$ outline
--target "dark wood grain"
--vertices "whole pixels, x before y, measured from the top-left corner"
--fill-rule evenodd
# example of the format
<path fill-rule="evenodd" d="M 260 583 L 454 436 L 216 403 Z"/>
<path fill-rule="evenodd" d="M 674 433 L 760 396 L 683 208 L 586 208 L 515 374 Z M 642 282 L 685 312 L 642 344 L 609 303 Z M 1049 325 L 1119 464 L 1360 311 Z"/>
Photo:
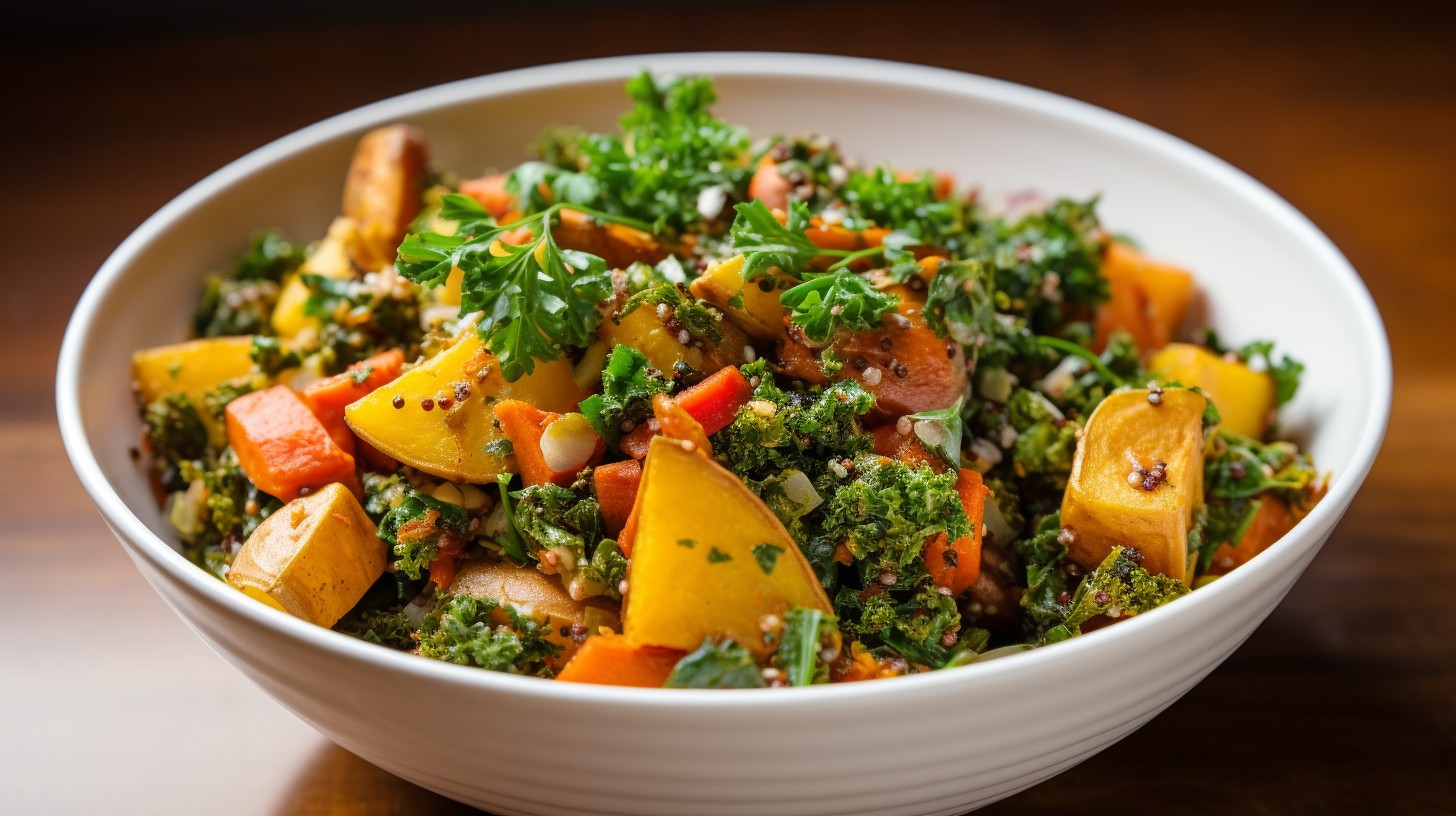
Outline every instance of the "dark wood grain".
<path fill-rule="evenodd" d="M 1319 558 L 1265 625 L 1221 668 L 1152 723 L 1092 761 L 987 810 L 993 813 L 1442 813 L 1456 809 L 1456 439 L 1450 416 L 1456 400 L 1451 304 L 1456 298 L 1456 241 L 1452 240 L 1456 74 L 1449 22 L 1399 4 L 1305 15 L 1248 4 L 1211 17 L 1165 6 L 1007 4 L 942 15 L 851 3 L 804 10 L 705 5 L 692 23 L 665 9 L 639 15 L 588 3 L 514 11 L 508 23 L 455 10 L 446 21 L 378 16 L 280 18 L 274 3 L 252 18 L 107 18 L 108 26 L 25 28 L 0 58 L 7 84 L 0 219 L 5 255 L 0 296 L 0 643 L 0 812 L 454 813 L 461 807 L 397 779 L 338 749 L 268 701 L 192 636 L 141 581 L 88 503 L 62 454 L 51 397 L 55 355 L 68 313 L 95 267 L 143 218 L 205 173 L 260 144 L 330 114 L 414 88 L 511 67 L 591 56 L 666 50 L 745 49 L 828 51 L 921 62 L 996 76 L 1068 94 L 1149 122 L 1217 153 L 1271 186 L 1320 224 L 1361 271 L 1386 319 L 1395 355 L 1396 397 L 1388 438 L 1370 479 Z"/>

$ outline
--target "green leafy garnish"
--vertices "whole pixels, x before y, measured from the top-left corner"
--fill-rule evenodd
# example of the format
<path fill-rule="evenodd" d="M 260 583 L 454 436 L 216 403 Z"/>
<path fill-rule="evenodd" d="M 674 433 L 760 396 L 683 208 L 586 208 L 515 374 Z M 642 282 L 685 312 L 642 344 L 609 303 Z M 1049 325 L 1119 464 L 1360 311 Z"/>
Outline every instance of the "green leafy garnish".
<path fill-rule="evenodd" d="M 949 408 L 918 413 L 908 416 L 914 422 L 913 431 L 927 449 L 955 468 L 959 468 L 960 464 L 963 429 L 961 414 L 964 403 L 963 394 Z"/>
<path fill-rule="evenodd" d="M 791 203 L 785 224 L 780 224 L 766 205 L 757 199 L 735 205 L 737 214 L 729 232 L 733 250 L 745 256 L 742 274 L 746 281 L 769 275 L 775 269 L 793 277 L 802 277 L 803 271 L 820 251 L 805 233 L 811 219 L 806 205 L 797 202 Z"/>
<path fill-rule="evenodd" d="M 511 224 L 491 227 L 481 216 L 485 211 L 472 198 L 451 194 L 442 199 L 454 215 L 476 214 L 477 233 L 446 236 L 427 231 L 408 236 L 400 246 L 396 268 L 403 277 L 425 286 L 442 286 L 455 266 L 462 270 L 461 314 L 482 313 L 477 330 L 499 361 L 502 376 L 510 382 L 534 371 L 536 360 L 547 361 L 560 357 L 566 347 L 587 345 L 603 317 L 598 305 L 613 295 L 611 276 L 603 259 L 587 253 L 562 249 L 556 243 L 549 226 L 564 204 L 556 204 Z M 533 239 L 516 247 L 499 241 L 506 232 L 529 228 Z M 620 217 L 593 212 L 574 205 L 590 215 L 636 226 L 645 226 Z"/>
<path fill-rule="evenodd" d="M 876 289 L 863 276 L 847 270 L 808 276 L 806 280 L 781 294 L 780 303 L 790 310 L 792 322 L 802 328 L 806 337 L 816 342 L 825 342 L 841 327 L 853 331 L 879 329 L 883 315 L 894 310 L 900 300 L 898 296 Z"/>
<path fill-rule="evenodd" d="M 614 347 L 602 372 L 602 393 L 590 396 L 579 404 L 580 411 L 609 446 L 614 446 L 621 437 L 623 422 L 638 424 L 651 415 L 651 400 L 653 395 L 669 391 L 672 383 L 650 366 L 645 356 L 634 348 L 620 344 Z"/>
<path fill-rule="evenodd" d="M 763 543 L 753 546 L 752 551 L 755 559 L 761 570 L 767 575 L 772 574 L 778 560 L 785 550 L 781 547 L 767 543 Z"/>
<path fill-rule="evenodd" d="M 777 667 L 786 672 L 791 686 L 803 686 L 829 682 L 829 669 L 822 656 L 826 646 L 837 638 L 837 620 L 834 616 L 826 615 L 819 609 L 795 607 L 784 614 L 785 623 L 774 662 Z"/>
<path fill-rule="evenodd" d="M 706 688 L 717 689 L 740 688 L 760 688 L 766 685 L 759 667 L 751 654 L 742 646 L 731 640 L 716 641 L 706 640 L 699 648 L 680 660 L 664 684 L 665 688 Z"/>

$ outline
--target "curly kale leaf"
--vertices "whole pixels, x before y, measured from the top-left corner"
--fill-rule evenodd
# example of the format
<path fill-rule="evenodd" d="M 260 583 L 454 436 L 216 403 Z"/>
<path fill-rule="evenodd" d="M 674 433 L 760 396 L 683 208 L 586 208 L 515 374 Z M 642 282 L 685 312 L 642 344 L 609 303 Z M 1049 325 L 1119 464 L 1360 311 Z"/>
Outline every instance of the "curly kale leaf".
<path fill-rule="evenodd" d="M 651 415 L 651 400 L 654 394 L 670 391 L 672 383 L 650 366 L 645 356 L 637 349 L 624 345 L 617 345 L 613 349 L 602 372 L 603 393 L 592 395 L 579 404 L 582 413 L 609 446 L 615 446 L 622 434 L 624 423 L 638 424 Z"/>
<path fill-rule="evenodd" d="M 875 288 L 862 276 L 846 269 L 833 272 L 808 276 L 806 280 L 782 293 L 780 303 L 789 310 L 792 322 L 801 327 L 808 338 L 816 342 L 826 342 L 840 327 L 853 331 L 865 331 L 879 328 L 884 315 L 894 310 L 901 300 L 898 296 Z"/>
<path fill-rule="evenodd" d="M 857 230 L 871 225 L 902 230 L 915 238 L 917 243 L 949 247 L 966 227 L 964 204 L 954 198 L 942 199 L 936 195 L 937 181 L 931 173 L 902 174 L 887 166 L 880 166 L 869 170 L 851 172 L 839 192 L 848 210 L 847 225 Z"/>
<path fill-rule="evenodd" d="M 645 72 L 627 83 L 626 90 L 636 105 L 620 122 L 620 134 L 586 134 L 570 146 L 557 144 L 552 151 L 557 162 L 574 162 L 571 168 L 595 180 L 599 194 L 590 203 L 606 212 L 650 222 L 651 231 L 679 233 L 703 227 L 716 216 L 699 211 L 699 201 L 705 190 L 720 190 L 729 198 L 743 200 L 751 170 L 747 161 L 750 140 L 745 130 L 713 117 L 710 108 L 717 99 L 709 77 L 656 78 Z"/>
<path fill-rule="evenodd" d="M 318 320 L 320 325 L 318 347 L 312 354 L 325 374 L 339 374 L 353 364 L 386 350 L 403 347 L 408 359 L 422 338 L 419 303 L 413 292 L 401 291 L 362 281 L 336 279 L 304 272 L 299 278 L 310 292 L 303 309 L 305 314 Z"/>
<path fill-rule="evenodd" d="M 781 225 L 763 201 L 755 200 L 735 205 L 737 214 L 728 233 L 733 250 L 745 256 L 742 274 L 746 281 L 769 275 L 774 268 L 795 278 L 802 277 L 807 266 L 819 253 L 818 247 L 804 233 L 810 222 L 809 208 L 800 202 L 791 203 L 786 222 Z"/>
<path fill-rule="evenodd" d="M 1277 491 L 1288 497 L 1307 488 L 1319 477 L 1309 458 L 1290 442 L 1263 443 L 1225 430 L 1218 430 L 1210 454 L 1205 463 L 1205 493 L 1209 498 L 1226 499 L 1248 498 L 1270 491 Z"/>
<path fill-rule="evenodd" d="M 749 408 L 740 409 L 730 424 L 712 438 L 715 456 L 719 461 L 748 482 L 751 488 L 761 490 L 762 483 L 793 469 L 802 470 L 816 485 L 828 468 L 828 463 L 857 455 L 870 447 L 871 439 L 860 430 L 859 418 L 874 406 L 874 397 L 852 381 L 843 381 L 817 392 L 787 392 L 779 388 L 760 362 L 743 367 L 745 376 L 761 378 Z"/>
<path fill-rule="evenodd" d="M 842 588 L 835 600 L 835 607 L 844 621 L 844 629 L 859 636 L 862 642 L 883 644 L 913 663 L 933 668 L 943 667 L 953 655 L 946 643 L 946 635 L 957 633 L 962 619 L 955 599 L 938 591 L 922 569 L 908 588 L 873 586 L 863 591 Z"/>
<path fill-rule="evenodd" d="M 1084 310 L 1107 298 L 1107 283 L 1100 273 L 1103 232 L 1096 214 L 1096 198 L 1083 203 L 1060 198 L 1042 212 L 1029 214 L 1012 223 L 997 219 L 981 222 L 963 250 L 963 257 L 990 264 L 993 272 L 997 310 L 1024 319 L 1033 333 L 1044 334 L 1055 331 L 1078 306 Z"/>
<path fill-rule="evenodd" d="M 1141 566 L 1142 556 L 1135 548 L 1115 547 L 1096 569 L 1086 575 L 1068 603 L 1066 616 L 1060 623 L 1047 629 L 1043 637 L 1044 643 L 1053 643 L 1078 635 L 1082 624 L 1100 615 L 1117 618 L 1142 614 L 1188 593 L 1189 588 L 1180 581 L 1161 574 L 1153 575 Z"/>
<path fill-rule="evenodd" d="M 411 650 L 416 646 L 415 636 L 416 628 L 412 620 L 402 611 L 375 610 L 355 617 L 347 618 L 335 627 L 335 630 L 369 642 L 400 650 Z"/>
<path fill-rule="evenodd" d="M 407 496 L 383 516 L 378 528 L 378 537 L 390 545 L 394 556 L 393 569 L 413 580 L 420 580 L 423 572 L 439 555 L 442 549 L 458 553 L 470 539 L 469 517 L 466 511 L 458 505 L 438 500 L 423 492 L 410 490 Z"/>
<path fill-rule="evenodd" d="M 574 557 L 584 557 L 603 539 L 604 523 L 596 499 L 581 496 L 569 489 L 549 484 L 533 485 L 512 493 L 514 499 L 513 518 L 517 529 L 527 544 L 530 552 L 561 550 L 570 551 Z"/>
<path fill-rule="evenodd" d="M 547 631 L 541 624 L 522 615 L 511 605 L 502 606 L 495 601 L 467 596 L 456 596 L 440 602 L 424 620 L 419 631 L 419 654 L 433 659 L 509 673 L 550 676 L 546 661 L 560 654 L 561 647 L 546 640 Z M 510 626 L 494 624 L 492 613 L 500 608 L 510 621 Z"/>
<path fill-rule="evenodd" d="M 748 650 L 732 640 L 713 641 L 706 639 L 702 646 L 679 661 L 663 686 L 669 688 L 698 688 L 702 689 L 759 688 L 766 686 L 761 670 Z"/>
<path fill-rule="evenodd" d="M 839 636 L 836 618 L 818 609 L 796 607 L 787 611 L 783 617 L 784 625 L 774 659 L 775 666 L 786 673 L 790 685 L 799 686 L 827 683 L 829 679 L 829 668 L 823 657 L 825 650 L 837 651 Z"/>
<path fill-rule="evenodd" d="M 994 288 L 992 269 L 988 263 L 973 261 L 952 261 L 943 263 L 939 266 L 929 286 L 924 312 L 927 323 L 939 337 L 949 337 L 966 348 L 976 350 L 985 344 L 995 330 L 996 313 L 993 296 Z"/>
<path fill-rule="evenodd" d="M 970 533 L 969 522 L 956 487 L 956 475 L 952 472 L 936 474 L 929 466 L 913 467 L 905 463 L 867 454 L 855 460 L 854 477 L 830 496 L 821 525 L 821 535 L 844 544 L 856 561 L 871 560 L 876 575 L 885 570 L 902 570 L 920 559 L 926 539 L 943 532 L 952 540 Z"/>

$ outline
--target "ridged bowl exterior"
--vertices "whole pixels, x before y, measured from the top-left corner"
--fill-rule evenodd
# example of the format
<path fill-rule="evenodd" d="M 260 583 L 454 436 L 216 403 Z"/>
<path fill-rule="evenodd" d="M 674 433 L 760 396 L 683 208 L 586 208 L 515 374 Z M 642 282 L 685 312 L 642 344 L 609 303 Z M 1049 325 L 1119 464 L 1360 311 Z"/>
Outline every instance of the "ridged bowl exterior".
<path fill-rule="evenodd" d="M 1383 434 L 1390 398 L 1389 352 L 1378 315 L 1358 278 L 1328 240 L 1288 205 L 1235 169 L 1163 133 L 1090 106 L 1005 83 L 928 68 L 842 58 L 768 54 L 698 54 L 618 58 L 529 69 L 429 89 L 338 116 L 261 149 L 200 182 L 138 229 L 97 274 L 68 329 L 58 371 L 58 412 L 68 452 L 88 492 L 147 580 L 205 641 L 286 707 L 349 750 L 395 774 L 456 799 L 504 814 L 950 814 L 989 803 L 1058 773 L 1122 738 L 1177 699 L 1237 648 L 1289 590 L 1331 532 L 1369 470 Z M 1054 647 L 956 670 L 845 686 L 741 692 L 658 691 L 580 686 L 483 672 L 402 655 L 317 628 L 250 601 L 184 561 L 152 501 L 143 475 L 125 454 L 137 432 L 127 387 L 130 350 L 180 338 L 203 271 L 218 267 L 256 226 L 279 226 L 296 239 L 320 234 L 333 213 L 353 139 L 370 126 L 403 118 L 427 129 L 440 164 L 466 173 L 514 164 L 542 126 L 563 122 L 605 128 L 622 108 L 621 81 L 642 68 L 719 76 L 722 114 L 761 135 L 815 131 L 838 135 L 852 155 L 951 170 L 993 193 L 1027 186 L 1079 196 L 1101 192 L 1106 223 L 1139 236 L 1151 251 L 1192 267 L 1208 295 L 1206 309 L 1227 338 L 1273 337 L 1310 367 L 1300 397 L 1286 409 L 1287 425 L 1333 475 L 1329 496 L 1294 532 L 1236 573 L 1160 610 Z M 412 716 L 399 700 L 424 698 L 453 715 L 447 724 Z"/>

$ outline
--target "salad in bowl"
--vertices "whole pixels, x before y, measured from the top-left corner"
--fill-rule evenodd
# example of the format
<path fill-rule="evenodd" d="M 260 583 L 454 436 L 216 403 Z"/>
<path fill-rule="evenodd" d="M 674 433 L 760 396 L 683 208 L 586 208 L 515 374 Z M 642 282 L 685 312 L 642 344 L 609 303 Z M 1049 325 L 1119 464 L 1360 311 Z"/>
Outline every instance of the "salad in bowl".
<path fill-rule="evenodd" d="M 992 197 L 933 168 L 897 167 L 843 154 L 831 134 L 753 134 L 715 116 L 711 78 L 640 75 L 626 84 L 631 107 L 612 133 L 556 128 L 541 135 L 531 162 L 467 176 L 431 164 L 427 133 L 405 123 L 377 127 L 358 141 L 338 216 L 322 237 L 260 232 L 230 266 L 207 277 L 188 341 L 136 351 L 132 361 L 147 467 L 189 559 L 239 591 L 297 618 L 425 658 L 570 682 L 652 687 L 751 688 L 850 682 L 951 668 L 1065 640 L 1155 609 L 1237 568 L 1287 533 L 1322 497 L 1327 481 L 1293 442 L 1279 441 L 1278 410 L 1296 392 L 1303 367 L 1260 337 L 1229 343 L 1198 321 L 1196 278 L 1102 225 L 1095 200 L 1052 199 L 1036 191 Z"/>

